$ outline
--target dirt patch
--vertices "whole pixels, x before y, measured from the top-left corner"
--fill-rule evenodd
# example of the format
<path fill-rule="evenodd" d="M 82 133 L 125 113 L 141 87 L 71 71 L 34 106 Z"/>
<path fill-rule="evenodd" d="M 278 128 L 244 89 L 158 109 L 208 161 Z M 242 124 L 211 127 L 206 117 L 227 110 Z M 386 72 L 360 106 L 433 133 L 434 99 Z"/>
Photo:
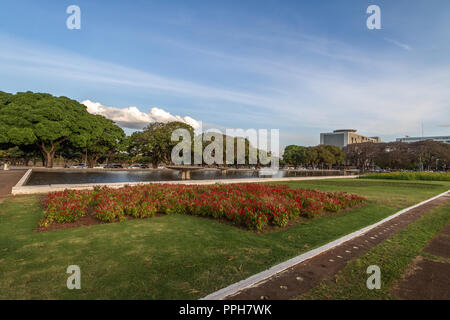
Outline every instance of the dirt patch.
<path fill-rule="evenodd" d="M 89 215 L 87 215 L 80 218 L 73 222 L 61 223 L 54 223 L 46 227 L 41 227 L 39 226 L 33 231 L 38 232 L 42 232 L 56 230 L 61 229 L 65 229 L 83 226 L 87 226 L 106 223 L 99 220 Z"/>
<path fill-rule="evenodd" d="M 441 233 L 443 235 L 450 236 L 450 225 L 449 225 L 445 227 Z"/>
<path fill-rule="evenodd" d="M 433 208 L 441 205 L 445 203 L 450 203 L 448 194 L 411 210 L 391 220 L 352 240 L 346 242 L 317 256 L 296 265 L 252 287 L 239 292 L 232 296 L 228 297 L 229 300 L 248 300 L 271 299 L 280 299 L 284 300 L 294 298 L 307 292 L 324 280 L 331 279 L 339 271 L 345 267 L 348 262 L 359 257 L 377 245 L 393 235 L 420 217 Z"/>
<path fill-rule="evenodd" d="M 450 300 L 450 264 L 417 257 L 414 261 L 405 274 L 402 281 L 391 291 L 393 295 L 400 299 L 417 300 Z"/>
<path fill-rule="evenodd" d="M 102 221 L 96 218 L 92 214 L 88 214 L 80 218 L 73 222 L 59 223 L 54 223 L 46 227 L 38 226 L 33 232 L 43 232 L 61 229 L 66 229 L 84 226 L 87 226 L 101 224 L 107 224 L 119 222 L 119 221 L 108 222 Z M 140 220 L 157 217 L 166 216 L 167 215 L 158 213 L 151 217 L 141 218 L 137 218 L 129 216 L 126 217 L 127 220 Z"/>
<path fill-rule="evenodd" d="M 412 263 L 402 277 L 402 279 L 392 290 L 393 295 L 400 299 L 418 300 L 431 299 L 441 299 L 450 300 L 450 263 L 426 259 L 419 255 Z M 450 225 L 447 225 L 428 245 L 423 251 L 432 255 L 448 259 L 450 259 Z"/>
<path fill-rule="evenodd" d="M 430 254 L 447 259 L 450 259 L 450 237 L 445 235 L 441 235 L 433 239 L 429 244 L 423 251 Z"/>

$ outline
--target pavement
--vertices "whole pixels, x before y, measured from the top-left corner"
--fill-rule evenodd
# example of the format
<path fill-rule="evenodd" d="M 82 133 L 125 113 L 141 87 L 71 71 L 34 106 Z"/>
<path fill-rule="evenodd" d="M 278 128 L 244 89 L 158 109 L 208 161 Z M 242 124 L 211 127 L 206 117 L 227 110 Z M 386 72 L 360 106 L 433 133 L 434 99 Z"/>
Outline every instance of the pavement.
<path fill-rule="evenodd" d="M 26 172 L 26 170 L 0 170 L 0 202 L 10 194 L 11 194 L 12 188 L 12 187 L 16 185 Z"/>

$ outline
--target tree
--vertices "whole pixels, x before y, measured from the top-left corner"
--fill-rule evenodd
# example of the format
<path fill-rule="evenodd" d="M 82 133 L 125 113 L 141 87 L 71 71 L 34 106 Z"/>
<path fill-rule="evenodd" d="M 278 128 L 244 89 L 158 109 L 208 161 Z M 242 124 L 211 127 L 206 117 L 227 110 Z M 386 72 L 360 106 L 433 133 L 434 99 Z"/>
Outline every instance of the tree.
<path fill-rule="evenodd" d="M 285 148 L 284 152 L 283 159 L 285 163 L 298 166 L 299 165 L 304 165 L 308 164 L 308 148 L 306 147 L 294 145 L 290 145 Z"/>
<path fill-rule="evenodd" d="M 363 143 L 350 144 L 343 148 L 346 155 L 346 157 L 350 164 L 354 165 L 363 171 L 367 169 L 371 166 L 375 166 L 375 160 L 378 156 L 380 152 L 382 144 L 378 143 L 367 142 Z"/>
<path fill-rule="evenodd" d="M 171 163 L 171 154 L 172 150 L 179 142 L 175 141 L 171 141 L 172 132 L 178 129 L 185 129 L 190 132 L 191 140 L 191 146 L 193 141 L 194 129 L 189 125 L 182 122 L 172 122 L 166 123 L 156 122 L 150 124 L 141 132 L 136 132 L 131 135 L 129 150 L 131 155 L 149 157 L 151 161 L 153 168 L 157 168 L 158 164 L 162 162 L 167 163 Z"/>
<path fill-rule="evenodd" d="M 123 130 L 114 123 L 114 122 L 99 115 L 91 115 L 90 118 L 93 119 L 89 122 L 90 130 L 86 137 L 84 148 L 86 156 L 86 161 L 89 167 L 91 168 L 97 163 L 98 159 L 105 156 L 109 152 L 113 152 L 117 151 L 120 145 L 125 138 L 125 134 Z"/>
<path fill-rule="evenodd" d="M 378 166 L 382 168 L 397 169 L 425 169 L 429 170 L 434 169 L 446 169 L 450 163 L 450 145 L 440 142 L 428 140 L 411 143 L 400 142 L 378 143 L 369 143 L 351 144 L 344 148 L 347 160 L 352 165 L 354 165 L 363 170 L 365 170 L 371 166 Z"/>
<path fill-rule="evenodd" d="M 315 147 L 314 147 L 317 151 L 317 158 L 318 162 L 321 166 L 322 170 L 324 165 L 328 165 L 329 169 L 335 162 L 335 158 L 333 153 L 326 147 L 328 146 L 320 145 Z"/>
<path fill-rule="evenodd" d="M 10 103 L 13 96 L 12 94 L 0 91 L 0 109 L 4 106 L 8 105 Z"/>
<path fill-rule="evenodd" d="M 45 165 L 49 168 L 53 167 L 54 156 L 61 143 L 68 141 L 77 147 L 86 145 L 88 139 L 90 127 L 89 123 L 91 116 L 87 111 L 85 106 L 77 102 L 66 97 L 55 97 L 49 94 L 28 92 L 22 92 L 12 95 L 2 94 L 0 99 L 3 103 L 0 109 L 0 143 L 4 145 L 15 146 L 25 146 L 33 144 L 40 149 L 45 158 Z"/>
<path fill-rule="evenodd" d="M 411 148 L 411 151 L 419 161 L 421 165 L 428 170 L 433 168 L 437 170 L 441 167 L 446 167 L 450 162 L 450 145 L 435 141 L 428 140 L 426 141 L 421 141 L 410 144 Z"/>
<path fill-rule="evenodd" d="M 345 158 L 345 153 L 339 147 L 327 145 L 320 145 L 312 147 L 306 147 L 294 145 L 290 145 L 285 148 L 283 158 L 285 163 L 295 165 L 310 165 L 314 168 L 319 163 L 323 169 L 323 165 L 327 165 L 329 169 L 335 164 L 340 164 L 344 162 Z"/>
<path fill-rule="evenodd" d="M 306 163 L 307 165 L 311 165 L 311 167 L 315 168 L 316 164 L 320 163 L 319 162 L 319 156 L 318 151 L 316 147 L 309 147 L 308 149 L 307 147 L 306 159 Z"/>
<path fill-rule="evenodd" d="M 63 161 L 64 166 L 68 165 L 69 161 L 74 162 L 83 162 L 83 155 L 85 154 L 82 149 L 73 146 L 72 144 L 68 143 L 62 143 L 59 148 L 55 156 L 55 157 L 59 157 L 59 159 Z"/>
<path fill-rule="evenodd" d="M 202 146 L 202 163 L 206 165 L 205 160 L 205 150 L 209 145 L 215 141 L 210 135 L 214 134 L 214 136 L 221 137 L 222 141 L 222 159 L 221 157 L 222 164 L 216 164 L 217 166 L 221 165 L 226 166 L 233 166 L 233 164 L 236 168 L 242 165 L 260 165 L 259 150 L 253 146 L 248 138 L 240 136 L 235 137 L 222 134 L 223 133 L 204 133 L 197 135 L 194 139 L 196 143 L 200 143 Z M 229 141 L 231 141 L 233 146 L 233 153 L 227 161 L 227 146 Z M 250 163 L 251 156 L 253 157 L 252 161 L 256 160 L 256 163 Z M 243 154 L 239 154 L 238 158 L 238 153 L 242 152 L 240 148 L 243 148 Z M 244 163 L 237 163 L 242 161 Z M 213 153 L 212 156 L 216 156 Z M 231 147 L 230 150 L 231 153 Z"/>
<path fill-rule="evenodd" d="M 330 169 L 333 164 L 341 165 L 345 160 L 345 152 L 340 148 L 336 146 L 329 145 L 325 145 L 325 147 L 333 156 L 333 163 L 328 163 Z"/>

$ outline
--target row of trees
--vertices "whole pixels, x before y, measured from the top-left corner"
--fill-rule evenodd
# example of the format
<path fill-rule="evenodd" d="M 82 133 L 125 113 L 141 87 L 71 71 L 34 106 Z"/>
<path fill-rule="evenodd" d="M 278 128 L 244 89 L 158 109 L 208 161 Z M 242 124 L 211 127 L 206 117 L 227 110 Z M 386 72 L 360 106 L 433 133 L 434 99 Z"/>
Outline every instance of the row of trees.
<path fill-rule="evenodd" d="M 283 158 L 283 163 L 290 165 L 301 166 L 307 166 L 316 167 L 318 166 L 322 168 L 326 167 L 330 170 L 333 165 L 340 165 L 344 163 L 345 158 L 345 154 L 339 147 L 328 145 L 322 145 L 311 147 L 307 147 L 294 145 L 290 145 L 285 148 Z"/>
<path fill-rule="evenodd" d="M 368 143 L 352 144 L 345 147 L 344 150 L 348 164 L 355 166 L 362 170 L 366 170 L 377 166 L 382 168 L 397 169 L 422 170 L 447 170 L 450 166 L 450 145 L 435 141 L 428 140 L 411 143 L 398 142 L 380 143 Z"/>
<path fill-rule="evenodd" d="M 195 164 L 195 155 L 196 149 L 195 144 L 200 145 L 201 154 L 199 153 L 203 165 L 209 164 L 205 159 L 204 154 L 208 155 L 213 160 L 215 164 L 226 165 L 236 165 L 240 162 L 247 164 L 252 164 L 250 160 L 253 156 L 256 163 L 252 163 L 257 166 L 264 164 L 266 159 L 261 159 L 261 154 L 269 157 L 271 153 L 261 153 L 251 145 L 249 139 L 241 137 L 231 137 L 218 133 L 204 133 L 197 135 L 194 134 L 194 130 L 190 125 L 179 122 L 171 122 L 167 123 L 151 123 L 142 131 L 134 132 L 129 138 L 127 150 L 128 154 L 133 161 L 138 163 L 141 162 L 151 163 L 154 168 L 160 163 L 164 163 L 168 164 L 172 162 L 172 152 L 174 148 L 181 141 L 172 141 L 172 133 L 178 129 L 185 129 L 189 134 L 189 140 L 184 142 L 188 145 L 191 151 L 190 158 L 191 164 Z M 234 142 L 232 147 L 233 153 L 229 154 L 227 160 L 227 145 L 230 141 Z M 216 138 L 222 140 L 216 141 Z M 243 153 L 239 153 L 242 149 Z M 181 156 L 181 150 L 179 155 Z"/>
<path fill-rule="evenodd" d="M 66 97 L 55 97 L 49 94 L 26 92 L 14 94 L 0 92 L 0 160 L 15 164 L 19 163 L 28 164 L 31 160 L 34 164 L 41 161 L 46 167 L 50 168 L 54 166 L 55 158 L 63 160 L 65 164 L 69 162 L 80 162 L 87 163 L 89 167 L 93 167 L 96 163 L 107 161 L 137 163 L 151 163 L 153 167 L 157 167 L 160 163 L 171 164 L 172 150 L 179 141 L 171 141 L 172 133 L 177 129 L 185 129 L 190 133 L 191 159 L 194 159 L 194 140 L 201 140 L 202 152 L 209 151 L 212 156 L 216 156 L 216 151 L 222 151 L 223 156 L 222 161 L 226 165 L 227 136 L 221 135 L 223 150 L 208 147 L 214 142 L 215 138 L 204 139 L 204 134 L 194 136 L 194 130 L 190 125 L 180 122 L 158 123 L 151 123 L 142 131 L 138 131 L 127 137 L 122 129 L 113 122 L 102 116 L 88 113 L 85 106 Z M 245 157 L 245 163 L 249 163 L 249 158 L 252 148 L 248 139 L 240 138 L 233 138 L 234 152 L 232 163 L 237 163 L 237 156 L 238 144 L 244 146 Z"/>
<path fill-rule="evenodd" d="M 49 94 L 26 92 L 11 94 L 0 91 L 0 160 L 14 163 L 20 161 L 25 164 L 39 160 L 47 167 L 53 168 L 55 157 L 69 161 L 82 161 L 92 167 L 97 163 L 107 161 L 151 163 L 154 168 L 160 163 L 170 164 L 173 147 L 179 143 L 171 140 L 172 132 L 177 129 L 186 129 L 190 134 L 191 149 L 194 153 L 194 141 L 202 140 L 202 152 L 212 151 L 210 146 L 214 139 L 205 139 L 204 134 L 194 137 L 194 128 L 182 122 L 152 123 L 142 131 L 138 131 L 127 137 L 122 129 L 113 122 L 100 115 L 93 115 L 86 111 L 86 107 L 78 102 L 65 97 L 55 97 Z M 446 169 L 450 167 L 450 145 L 433 141 L 424 141 L 409 144 L 400 142 L 382 143 L 362 143 L 349 145 L 342 150 L 334 146 L 322 145 L 311 147 L 291 145 L 284 149 L 283 163 L 292 165 L 328 168 L 345 164 L 364 170 L 378 166 L 382 168 L 401 169 Z M 255 150 L 246 138 L 233 138 L 234 147 L 233 164 L 237 163 L 238 145 L 244 145 L 245 163 L 249 163 L 250 154 Z M 222 163 L 227 164 L 226 154 L 228 138 L 222 135 Z M 257 166 L 261 162 L 258 151 Z M 214 148 L 211 156 L 216 156 Z"/>
<path fill-rule="evenodd" d="M 312 147 L 307 147 L 292 145 L 286 147 L 284 152 L 283 161 L 286 164 L 299 166 L 324 167 L 330 168 L 334 165 L 344 165 L 357 168 L 364 171 L 378 167 L 385 169 L 428 170 L 448 170 L 450 167 L 450 145 L 435 141 L 429 140 L 412 143 L 397 142 L 381 143 L 374 143 L 368 142 L 348 145 L 343 150 L 334 146 L 321 145 Z"/>

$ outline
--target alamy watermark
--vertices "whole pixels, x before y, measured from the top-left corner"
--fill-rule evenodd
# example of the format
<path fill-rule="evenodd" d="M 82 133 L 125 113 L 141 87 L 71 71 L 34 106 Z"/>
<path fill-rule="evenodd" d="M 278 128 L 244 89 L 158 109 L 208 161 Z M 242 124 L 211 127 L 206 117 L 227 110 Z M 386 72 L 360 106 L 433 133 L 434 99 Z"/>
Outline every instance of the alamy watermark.
<path fill-rule="evenodd" d="M 270 129 L 270 142 L 268 141 L 269 133 L 267 129 L 226 129 L 224 135 L 219 129 L 212 129 L 202 132 L 202 124 L 195 131 L 193 138 L 187 129 L 181 128 L 173 131 L 171 137 L 172 142 L 180 142 L 172 149 L 171 156 L 172 162 L 176 165 L 200 165 L 204 163 L 208 165 L 260 165 L 269 166 L 275 170 L 279 170 L 279 129 Z"/>
<path fill-rule="evenodd" d="M 74 29 L 78 30 L 81 29 L 81 10 L 79 6 L 75 5 L 71 5 L 67 7 L 66 12 L 66 13 L 71 15 L 66 19 L 66 25 L 69 30 L 74 30 Z"/>
<path fill-rule="evenodd" d="M 369 30 L 372 30 L 377 29 L 377 30 L 381 29 L 381 10 L 379 6 L 377 5 L 371 5 L 367 8 L 366 13 L 371 15 L 366 19 L 366 25 Z"/>
<path fill-rule="evenodd" d="M 75 5 L 71 5 L 66 8 L 66 13 L 71 15 L 66 19 L 66 25 L 69 30 L 77 30 L 81 29 L 81 10 L 79 6 Z M 377 29 L 377 30 L 381 29 L 381 8 L 377 5 L 369 5 L 366 10 L 366 13 L 371 15 L 366 19 L 366 25 L 369 30 Z"/>
<path fill-rule="evenodd" d="M 367 274 L 371 274 L 368 278 L 366 282 L 366 285 L 369 290 L 378 289 L 382 288 L 381 287 L 381 271 L 379 266 L 375 265 L 371 265 L 367 268 L 366 272 Z"/>
<path fill-rule="evenodd" d="M 81 289 L 81 271 L 79 266 L 75 265 L 69 265 L 65 273 L 72 274 L 68 277 L 66 285 L 69 290 L 77 289 Z"/>

